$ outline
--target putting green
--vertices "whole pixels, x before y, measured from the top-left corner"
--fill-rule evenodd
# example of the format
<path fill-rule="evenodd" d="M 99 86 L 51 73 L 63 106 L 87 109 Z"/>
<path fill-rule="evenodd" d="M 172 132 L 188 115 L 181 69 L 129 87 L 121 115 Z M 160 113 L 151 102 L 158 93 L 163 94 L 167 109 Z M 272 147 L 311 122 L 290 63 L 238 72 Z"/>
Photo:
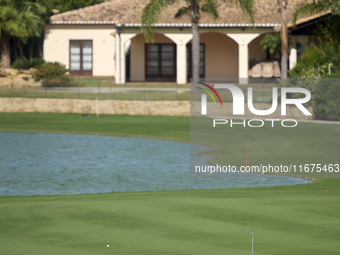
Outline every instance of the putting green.
<path fill-rule="evenodd" d="M 304 254 L 308 255 L 339 254 L 340 246 L 339 236 L 340 232 L 340 183 L 338 179 L 323 179 L 319 181 L 305 185 L 263 188 L 215 190 L 179 191 L 121 193 L 94 195 L 27 197 L 0 197 L 0 254 L 152 254 L 251 254 L 251 236 L 250 231 L 254 231 L 254 253 L 259 255 L 280 254 Z M 189 119 L 177 117 L 152 117 L 106 116 L 99 118 L 82 118 L 78 115 L 66 114 L 6 114 L 0 113 L 0 129 L 4 130 L 37 131 L 87 133 L 157 137 L 186 141 L 189 137 Z"/>

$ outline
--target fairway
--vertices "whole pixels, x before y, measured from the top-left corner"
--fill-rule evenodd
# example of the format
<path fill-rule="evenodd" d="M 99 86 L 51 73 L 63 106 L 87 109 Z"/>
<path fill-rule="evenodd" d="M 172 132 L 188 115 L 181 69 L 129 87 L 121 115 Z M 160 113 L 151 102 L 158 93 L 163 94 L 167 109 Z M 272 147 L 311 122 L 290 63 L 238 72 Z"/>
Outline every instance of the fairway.
<path fill-rule="evenodd" d="M 264 255 L 275 254 L 304 254 L 308 255 L 339 254 L 340 246 L 340 191 L 338 179 L 321 179 L 314 183 L 303 185 L 262 188 L 230 189 L 224 190 L 199 190 L 120 193 L 90 195 L 19 197 L 0 197 L 0 254 L 120 254 L 233 254 L 238 255 L 251 254 L 251 236 L 250 231 L 254 231 L 254 254 Z M 189 142 L 189 117 L 117 116 L 105 116 L 85 118 L 75 114 L 0 113 L 0 131 L 61 132 L 145 137 L 166 139 Z M 331 134 L 338 131 L 340 126 L 328 125 L 304 124 L 312 130 L 323 128 Z M 331 135 L 327 141 L 332 146 L 329 150 L 339 151 L 338 143 L 332 143 Z M 249 151 L 256 141 L 250 140 Z M 259 151 L 255 151 L 253 155 L 259 155 Z M 319 143 L 316 137 L 313 143 Z"/>
<path fill-rule="evenodd" d="M 251 231 L 255 231 L 255 254 L 297 254 L 301 255 L 338 254 L 340 247 L 339 237 L 340 221 L 338 214 L 340 208 L 339 203 L 340 195 L 337 181 L 332 180 L 291 187 L 194 191 L 149 192 L 74 196 L 38 197 L 0 197 L 0 204 L 0 248 L 1 254 L 156 254 L 250 254 Z"/>

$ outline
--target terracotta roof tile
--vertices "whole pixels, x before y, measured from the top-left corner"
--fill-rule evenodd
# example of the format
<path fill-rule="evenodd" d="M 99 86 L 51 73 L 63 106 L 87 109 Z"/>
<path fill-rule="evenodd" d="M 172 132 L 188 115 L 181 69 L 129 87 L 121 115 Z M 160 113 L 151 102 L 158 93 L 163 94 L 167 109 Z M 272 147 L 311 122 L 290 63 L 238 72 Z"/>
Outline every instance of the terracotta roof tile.
<path fill-rule="evenodd" d="M 117 23 L 131 25 L 139 25 L 141 22 L 141 18 L 142 10 L 149 0 L 113 0 L 111 1 L 84 8 L 55 15 L 50 18 L 51 24 L 66 23 L 106 23 L 110 24 Z M 232 26 L 240 26 L 249 24 L 249 19 L 244 15 L 240 9 L 233 6 L 229 3 L 220 3 L 218 7 L 219 17 L 216 21 L 210 15 L 203 13 L 200 23 L 203 24 L 222 24 Z M 280 23 L 279 16 L 277 12 L 277 2 L 273 0 L 254 0 L 256 9 L 255 24 L 258 25 L 264 25 L 275 26 Z M 186 15 L 180 18 L 175 18 L 174 16 L 180 7 L 185 5 L 185 1 L 180 1 L 163 10 L 156 23 L 159 24 L 190 24 L 190 18 Z M 290 0 L 287 12 L 288 20 L 290 20 L 296 3 L 303 1 L 301 0 Z"/>

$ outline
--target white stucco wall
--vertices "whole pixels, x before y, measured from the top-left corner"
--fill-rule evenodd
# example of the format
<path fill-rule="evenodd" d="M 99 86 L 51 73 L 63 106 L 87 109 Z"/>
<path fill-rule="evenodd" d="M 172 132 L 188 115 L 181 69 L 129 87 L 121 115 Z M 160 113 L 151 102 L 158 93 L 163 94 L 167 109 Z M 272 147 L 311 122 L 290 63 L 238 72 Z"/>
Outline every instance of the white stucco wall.
<path fill-rule="evenodd" d="M 47 61 L 57 61 L 65 64 L 68 69 L 69 67 L 69 40 L 92 40 L 93 50 L 93 76 L 114 76 L 115 74 L 114 58 L 115 48 L 115 39 L 111 34 L 115 31 L 115 27 L 112 25 L 46 25 L 45 28 L 44 51 L 44 59 Z"/>
<path fill-rule="evenodd" d="M 200 43 L 205 44 L 205 78 L 238 78 L 238 47 L 237 43 L 230 38 L 224 34 L 215 32 L 210 32 L 201 34 L 200 39 Z"/>

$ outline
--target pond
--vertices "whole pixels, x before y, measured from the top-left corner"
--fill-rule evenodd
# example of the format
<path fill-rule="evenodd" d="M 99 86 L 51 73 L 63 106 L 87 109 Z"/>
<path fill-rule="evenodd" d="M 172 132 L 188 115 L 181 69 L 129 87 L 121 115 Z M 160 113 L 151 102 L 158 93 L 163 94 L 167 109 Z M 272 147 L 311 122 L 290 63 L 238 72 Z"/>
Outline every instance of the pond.
<path fill-rule="evenodd" d="M 31 133 L 0 132 L 0 196 L 29 195 L 93 194 L 98 193 L 167 190 L 204 189 L 235 188 L 303 184 L 309 182 L 301 178 L 263 176 L 256 178 L 219 179 L 213 178 L 191 178 L 189 170 L 190 160 L 190 145 L 186 143 L 142 138 L 71 134 Z"/>

